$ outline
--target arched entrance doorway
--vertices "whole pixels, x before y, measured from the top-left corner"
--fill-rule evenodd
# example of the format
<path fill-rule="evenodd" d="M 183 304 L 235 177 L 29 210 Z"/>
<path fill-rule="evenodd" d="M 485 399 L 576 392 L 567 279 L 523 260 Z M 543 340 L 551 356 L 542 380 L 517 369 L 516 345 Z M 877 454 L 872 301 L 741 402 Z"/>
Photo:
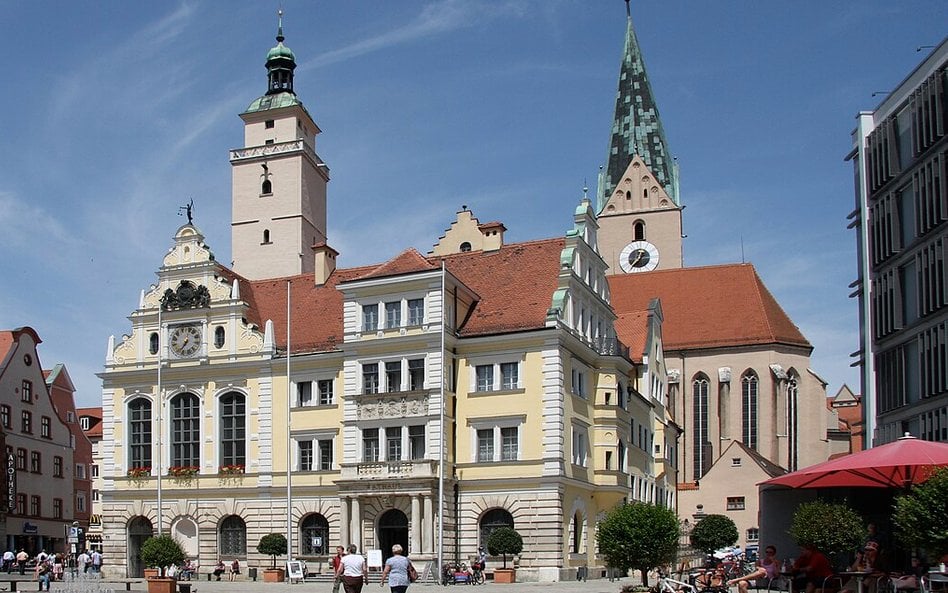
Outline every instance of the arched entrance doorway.
<path fill-rule="evenodd" d="M 145 540 L 153 536 L 153 527 L 151 522 L 145 517 L 139 516 L 134 518 L 128 523 L 127 532 L 127 551 L 128 555 L 127 562 L 128 567 L 127 574 L 128 578 L 138 578 L 144 576 L 144 566 L 141 560 L 140 555 L 141 546 Z"/>
<path fill-rule="evenodd" d="M 378 540 L 383 556 L 383 561 L 392 556 L 391 550 L 393 545 L 400 544 L 404 550 L 406 555 L 409 553 L 408 542 L 408 519 L 403 511 L 396 509 L 391 509 L 383 514 L 379 519 L 378 524 Z"/>

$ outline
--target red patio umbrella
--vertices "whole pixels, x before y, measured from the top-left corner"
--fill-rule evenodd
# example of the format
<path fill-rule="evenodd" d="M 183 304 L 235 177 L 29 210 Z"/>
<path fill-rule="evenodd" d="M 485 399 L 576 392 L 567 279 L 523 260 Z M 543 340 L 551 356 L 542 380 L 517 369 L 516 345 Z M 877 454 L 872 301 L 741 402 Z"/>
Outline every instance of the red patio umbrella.
<path fill-rule="evenodd" d="M 898 488 L 925 482 L 935 468 L 948 465 L 948 444 L 923 440 L 906 435 L 896 441 L 870 449 L 843 456 L 765 481 L 759 484 L 763 486 L 780 486 L 795 488 L 861 487 Z"/>

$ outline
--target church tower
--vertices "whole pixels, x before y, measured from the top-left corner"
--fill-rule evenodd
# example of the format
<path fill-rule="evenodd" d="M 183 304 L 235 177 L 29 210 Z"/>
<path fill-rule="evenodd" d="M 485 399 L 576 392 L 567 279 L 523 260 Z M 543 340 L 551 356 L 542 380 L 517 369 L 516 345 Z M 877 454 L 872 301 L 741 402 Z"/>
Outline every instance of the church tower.
<path fill-rule="evenodd" d="M 670 154 L 655 100 L 650 87 L 641 51 L 636 38 L 627 0 L 627 31 L 620 70 L 614 116 L 606 168 L 600 171 L 597 216 L 600 227 L 600 253 L 610 266 L 610 274 L 634 273 L 682 267 L 682 248 L 681 207 L 679 202 L 677 165 Z"/>
<path fill-rule="evenodd" d="M 232 245 L 233 269 L 246 278 L 256 280 L 314 272 L 315 248 L 326 243 L 326 191 L 330 171 L 315 152 L 316 137 L 321 131 L 294 92 L 293 79 L 296 65 L 294 53 L 284 45 L 281 10 L 275 46 L 267 54 L 268 87 L 265 94 L 253 101 L 240 117 L 244 122 L 245 147 L 229 151 L 232 170 Z"/>

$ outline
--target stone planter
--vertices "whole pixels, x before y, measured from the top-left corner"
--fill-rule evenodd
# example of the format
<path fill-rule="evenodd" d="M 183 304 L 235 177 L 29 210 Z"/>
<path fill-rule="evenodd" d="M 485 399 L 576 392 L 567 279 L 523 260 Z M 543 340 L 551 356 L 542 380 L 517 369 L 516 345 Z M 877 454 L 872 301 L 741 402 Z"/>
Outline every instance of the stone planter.
<path fill-rule="evenodd" d="M 285 569 L 281 568 L 269 568 L 263 570 L 263 582 L 283 582 L 285 579 Z"/>
<path fill-rule="evenodd" d="M 156 577 L 147 577 L 147 589 L 148 593 L 175 593 L 176 589 L 176 584 L 177 582 L 175 578 L 165 577 Z"/>
<path fill-rule="evenodd" d="M 516 573 L 514 569 L 507 569 L 501 568 L 499 569 L 495 569 L 493 573 L 495 578 L 493 579 L 495 583 L 515 583 L 515 577 Z"/>

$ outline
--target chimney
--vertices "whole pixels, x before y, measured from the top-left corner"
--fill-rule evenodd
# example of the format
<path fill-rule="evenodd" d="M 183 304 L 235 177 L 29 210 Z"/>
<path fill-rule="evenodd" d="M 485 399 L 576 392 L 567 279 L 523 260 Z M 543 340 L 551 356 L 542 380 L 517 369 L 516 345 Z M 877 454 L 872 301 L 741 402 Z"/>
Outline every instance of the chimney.
<path fill-rule="evenodd" d="M 500 249 L 503 245 L 503 238 L 506 227 L 500 222 L 492 222 L 479 225 L 479 228 L 483 236 L 483 251 L 495 251 Z"/>
<path fill-rule="evenodd" d="M 336 268 L 336 259 L 338 252 L 329 246 L 324 241 L 313 245 L 315 262 L 314 271 L 315 286 L 321 286 L 325 284 Z"/>

